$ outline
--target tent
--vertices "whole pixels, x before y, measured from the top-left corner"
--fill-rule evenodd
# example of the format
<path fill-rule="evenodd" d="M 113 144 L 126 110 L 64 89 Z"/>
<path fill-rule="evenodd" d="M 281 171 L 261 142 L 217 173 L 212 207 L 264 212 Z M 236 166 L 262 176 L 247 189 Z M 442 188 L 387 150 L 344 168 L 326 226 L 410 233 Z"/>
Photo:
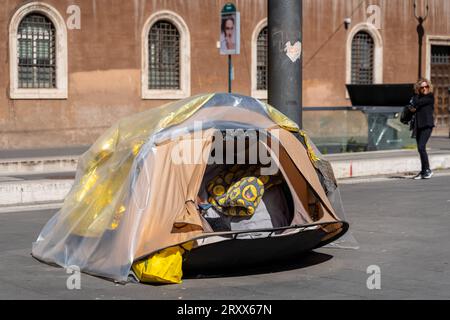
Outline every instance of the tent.
<path fill-rule="evenodd" d="M 187 270 L 202 270 L 209 267 L 263 263 L 292 254 L 308 251 L 331 243 L 339 244 L 338 240 L 348 229 L 343 210 L 338 187 L 329 163 L 325 161 L 304 132 L 292 121 L 266 103 L 243 95 L 215 93 L 195 96 L 124 118 L 103 134 L 79 160 L 74 184 L 61 209 L 47 223 L 33 245 L 32 254 L 37 260 L 67 268 L 75 265 L 83 272 L 120 282 L 127 282 L 134 262 L 150 257 L 161 250 L 189 243 L 193 248 L 184 256 L 183 267 Z M 262 196 L 253 216 L 234 216 L 214 215 L 214 209 L 201 210 L 199 200 L 207 191 L 208 183 L 219 173 L 229 167 L 230 162 L 239 169 L 250 165 L 249 158 L 254 150 L 268 159 L 264 164 L 259 158 L 252 164 L 269 171 L 275 169 L 279 182 Z M 218 220 L 223 226 L 217 227 Z"/>

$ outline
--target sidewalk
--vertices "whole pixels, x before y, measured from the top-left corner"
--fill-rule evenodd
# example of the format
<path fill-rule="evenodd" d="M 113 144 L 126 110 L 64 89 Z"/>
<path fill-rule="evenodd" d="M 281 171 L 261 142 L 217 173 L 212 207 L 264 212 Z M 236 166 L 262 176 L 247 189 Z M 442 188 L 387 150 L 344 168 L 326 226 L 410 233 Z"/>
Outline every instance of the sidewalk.
<path fill-rule="evenodd" d="M 383 175 L 400 175 L 417 174 L 421 168 L 420 159 L 417 150 L 393 150 L 391 151 L 382 151 L 355 153 L 338 154 L 325 156 L 333 166 L 334 172 L 337 179 L 356 178 Z M 442 137 L 433 137 L 428 145 L 428 153 L 432 170 L 442 170 L 450 168 L 450 139 Z"/>
<path fill-rule="evenodd" d="M 87 150 L 89 146 L 77 146 L 68 148 L 29 150 L 0 150 L 0 211 L 7 212 L 37 208 L 54 208 L 62 205 L 65 197 L 72 187 L 79 156 Z M 337 179 L 359 178 L 383 175 L 412 175 L 420 171 L 420 159 L 416 150 L 394 150 L 373 152 L 338 154 L 325 156 L 331 163 Z M 450 169 L 450 139 L 443 137 L 433 137 L 429 144 L 429 151 L 430 163 L 433 170 L 441 170 Z"/>

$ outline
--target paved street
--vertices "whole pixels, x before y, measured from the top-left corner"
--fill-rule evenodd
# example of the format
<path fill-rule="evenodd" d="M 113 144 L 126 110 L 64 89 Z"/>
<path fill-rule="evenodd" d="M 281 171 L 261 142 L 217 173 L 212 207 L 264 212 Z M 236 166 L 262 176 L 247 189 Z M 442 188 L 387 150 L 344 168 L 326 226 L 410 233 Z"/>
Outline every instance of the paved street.
<path fill-rule="evenodd" d="M 0 299 L 199 299 L 362 299 L 450 299 L 450 175 L 444 173 L 428 181 L 416 181 L 404 179 L 394 179 L 377 182 L 341 185 L 344 204 L 353 233 L 360 246 L 359 250 L 321 249 L 298 259 L 290 265 L 268 266 L 262 269 L 219 277 L 185 279 L 181 285 L 158 286 L 136 284 L 120 285 L 84 274 L 81 278 L 81 290 L 66 290 L 67 275 L 64 270 L 37 262 L 30 256 L 31 244 L 47 220 L 53 215 L 54 211 L 7 213 L 0 214 Z M 381 290 L 368 290 L 366 286 L 368 275 L 366 271 L 369 265 L 378 265 L 381 270 Z"/>

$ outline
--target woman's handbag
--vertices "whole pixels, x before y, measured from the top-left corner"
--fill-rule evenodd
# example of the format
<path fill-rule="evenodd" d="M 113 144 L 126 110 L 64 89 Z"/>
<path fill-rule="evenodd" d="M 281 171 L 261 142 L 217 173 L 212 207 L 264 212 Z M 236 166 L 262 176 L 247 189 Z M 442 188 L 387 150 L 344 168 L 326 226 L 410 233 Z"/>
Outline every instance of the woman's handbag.
<path fill-rule="evenodd" d="M 400 122 L 406 125 L 408 125 L 411 121 L 413 117 L 414 113 L 411 110 L 413 107 L 409 105 L 407 106 L 405 106 L 400 116 Z"/>

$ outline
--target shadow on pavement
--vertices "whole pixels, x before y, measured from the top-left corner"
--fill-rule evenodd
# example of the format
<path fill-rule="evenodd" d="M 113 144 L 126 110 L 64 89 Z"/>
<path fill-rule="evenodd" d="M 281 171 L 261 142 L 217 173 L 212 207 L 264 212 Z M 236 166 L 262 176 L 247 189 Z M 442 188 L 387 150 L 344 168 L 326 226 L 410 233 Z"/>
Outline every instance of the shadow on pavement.
<path fill-rule="evenodd" d="M 214 278 L 239 277 L 244 276 L 274 273 L 289 271 L 308 267 L 323 263 L 333 258 L 333 256 L 326 254 L 315 252 L 310 252 L 292 257 L 289 257 L 280 261 L 267 266 L 239 268 L 239 266 L 233 269 L 222 270 L 220 269 L 208 269 L 201 272 L 202 273 L 187 272 L 183 275 L 183 279 Z"/>
<path fill-rule="evenodd" d="M 416 175 L 412 173 L 406 173 L 405 175 L 401 175 L 391 176 L 387 177 L 390 179 L 396 179 L 403 180 L 407 179 L 411 180 Z"/>

